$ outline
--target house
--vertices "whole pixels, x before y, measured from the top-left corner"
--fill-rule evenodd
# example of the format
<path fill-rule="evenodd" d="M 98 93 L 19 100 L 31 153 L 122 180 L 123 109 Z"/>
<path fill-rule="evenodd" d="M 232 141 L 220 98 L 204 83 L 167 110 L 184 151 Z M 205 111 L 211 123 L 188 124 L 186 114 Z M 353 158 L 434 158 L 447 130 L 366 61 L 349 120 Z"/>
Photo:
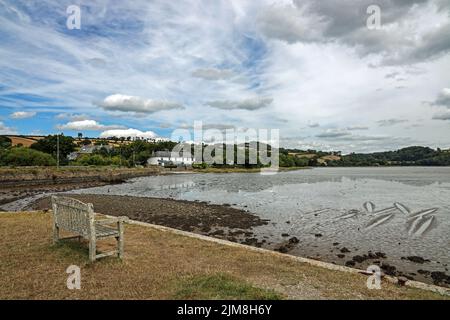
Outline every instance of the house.
<path fill-rule="evenodd" d="M 77 159 L 79 157 L 86 154 L 92 154 L 93 152 L 101 149 L 104 148 L 108 151 L 111 151 L 113 147 L 109 145 L 84 145 L 78 151 L 70 153 L 67 157 L 69 161 L 73 161 Z"/>
<path fill-rule="evenodd" d="M 160 151 L 155 151 L 152 155 L 147 161 L 148 165 L 153 165 L 166 166 L 170 165 L 183 166 L 191 165 L 195 162 L 195 158 L 188 152 L 182 152 Z"/>

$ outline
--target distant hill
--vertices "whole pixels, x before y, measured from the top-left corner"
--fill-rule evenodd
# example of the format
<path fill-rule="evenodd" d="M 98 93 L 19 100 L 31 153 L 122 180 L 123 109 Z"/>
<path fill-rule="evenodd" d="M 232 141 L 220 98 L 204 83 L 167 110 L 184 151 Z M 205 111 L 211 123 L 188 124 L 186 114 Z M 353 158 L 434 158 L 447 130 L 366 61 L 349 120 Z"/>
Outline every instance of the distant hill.
<path fill-rule="evenodd" d="M 450 150 L 433 149 L 428 147 L 414 146 L 403 148 L 395 151 L 391 151 L 371 153 L 364 154 L 360 153 L 352 153 L 344 156 L 338 161 L 333 161 L 326 163 L 331 166 L 409 166 L 450 166 Z"/>

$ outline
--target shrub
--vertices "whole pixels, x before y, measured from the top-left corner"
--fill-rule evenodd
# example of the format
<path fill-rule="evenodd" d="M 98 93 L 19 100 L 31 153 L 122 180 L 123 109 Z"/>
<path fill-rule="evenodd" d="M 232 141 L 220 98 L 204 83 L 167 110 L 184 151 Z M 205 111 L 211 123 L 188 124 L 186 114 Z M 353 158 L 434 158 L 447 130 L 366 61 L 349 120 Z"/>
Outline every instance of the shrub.
<path fill-rule="evenodd" d="M 109 160 L 98 154 L 95 154 L 91 155 L 84 155 L 77 160 L 77 164 L 85 166 L 89 165 L 93 165 L 98 166 L 108 165 L 108 160 Z"/>
<path fill-rule="evenodd" d="M 0 154 L 0 165 L 7 166 L 52 166 L 56 165 L 56 161 L 48 154 L 35 150 L 27 148 L 19 147 L 15 147 L 10 149 L 2 151 Z"/>
<path fill-rule="evenodd" d="M 192 164 L 192 168 L 197 169 L 205 169 L 209 166 L 205 163 L 204 162 L 200 163 L 194 163 Z"/>
<path fill-rule="evenodd" d="M 99 154 L 91 154 L 89 155 L 84 155 L 78 159 L 75 163 L 76 165 L 89 166 L 102 166 L 113 165 L 117 166 L 121 165 L 126 166 L 128 165 L 128 161 L 123 159 L 121 160 L 120 156 L 109 157 L 105 157 Z"/>

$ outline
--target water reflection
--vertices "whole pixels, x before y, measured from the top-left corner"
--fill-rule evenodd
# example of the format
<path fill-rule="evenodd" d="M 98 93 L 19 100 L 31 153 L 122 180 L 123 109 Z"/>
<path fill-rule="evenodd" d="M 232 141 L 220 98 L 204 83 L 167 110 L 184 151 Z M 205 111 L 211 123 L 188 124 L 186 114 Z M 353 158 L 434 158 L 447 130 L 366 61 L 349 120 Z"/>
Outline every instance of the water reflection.
<path fill-rule="evenodd" d="M 154 189 L 158 187 L 166 189 L 173 189 L 180 185 L 180 188 L 187 188 L 196 187 L 196 189 L 204 191 L 213 188 L 223 191 L 232 192 L 246 191 L 247 192 L 257 192 L 278 186 L 287 184 L 296 185 L 308 184 L 307 185 L 324 183 L 328 182 L 337 184 L 360 181 L 364 180 L 367 184 L 373 181 L 378 181 L 395 182 L 409 186 L 425 187 L 435 184 L 446 188 L 450 188 L 450 170 L 446 168 L 405 168 L 321 168 L 310 170 L 303 170 L 288 172 L 282 172 L 273 176 L 263 176 L 256 173 L 246 174 L 239 173 L 233 174 L 206 174 L 163 176 L 134 179 L 134 183 L 143 189 L 145 184 L 150 188 Z"/>

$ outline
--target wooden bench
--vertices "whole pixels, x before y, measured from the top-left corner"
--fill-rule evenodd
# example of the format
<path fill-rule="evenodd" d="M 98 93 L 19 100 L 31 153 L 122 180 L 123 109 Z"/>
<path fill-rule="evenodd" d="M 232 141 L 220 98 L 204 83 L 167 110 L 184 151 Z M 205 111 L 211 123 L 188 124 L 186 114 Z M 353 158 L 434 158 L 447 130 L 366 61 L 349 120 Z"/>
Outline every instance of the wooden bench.
<path fill-rule="evenodd" d="M 124 217 L 104 218 L 106 219 L 96 220 L 92 203 L 87 204 L 73 198 L 58 196 L 51 196 L 54 221 L 53 226 L 53 240 L 56 244 L 59 240 L 77 238 L 80 240 L 83 238 L 89 241 L 89 260 L 93 263 L 96 259 L 117 254 L 121 260 L 123 257 L 124 246 L 123 233 L 124 233 L 123 224 L 128 218 Z M 117 250 L 98 254 L 96 248 L 97 240 L 108 238 L 115 237 L 117 241 Z M 76 234 L 76 236 L 61 238 L 59 237 L 60 228 Z"/>

